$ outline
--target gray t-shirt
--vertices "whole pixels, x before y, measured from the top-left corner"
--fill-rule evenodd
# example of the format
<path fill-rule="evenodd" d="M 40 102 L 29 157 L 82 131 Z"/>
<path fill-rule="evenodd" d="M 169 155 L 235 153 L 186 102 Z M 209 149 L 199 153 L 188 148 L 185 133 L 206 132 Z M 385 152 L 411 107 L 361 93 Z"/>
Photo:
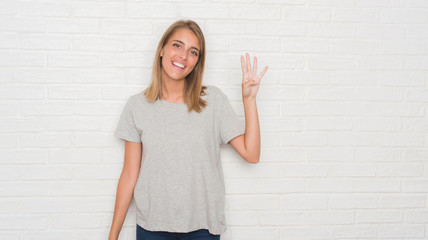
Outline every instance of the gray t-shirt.
<path fill-rule="evenodd" d="M 147 100 L 142 92 L 129 97 L 119 120 L 115 133 L 115 137 L 134 142 L 142 142 L 143 149 L 139 176 L 134 191 L 134 195 L 137 211 L 137 224 L 146 229 L 153 231 L 188 232 L 200 229 L 208 229 L 211 234 L 221 235 L 226 229 L 226 225 L 224 213 L 225 201 L 225 190 L 223 173 L 220 155 L 220 144 L 226 144 L 235 137 L 245 133 L 245 122 L 238 118 L 230 104 L 228 97 L 217 87 L 207 84 L 206 95 L 201 97 L 207 101 L 207 105 L 200 114 L 194 111 L 188 112 L 186 103 L 173 103 L 162 100 L 158 100 L 152 103 Z"/>

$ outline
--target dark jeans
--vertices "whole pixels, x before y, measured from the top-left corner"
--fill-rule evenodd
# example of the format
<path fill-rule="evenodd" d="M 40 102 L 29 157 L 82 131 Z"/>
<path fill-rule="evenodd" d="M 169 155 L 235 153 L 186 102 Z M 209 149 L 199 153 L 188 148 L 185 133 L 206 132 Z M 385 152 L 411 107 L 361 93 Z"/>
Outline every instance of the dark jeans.
<path fill-rule="evenodd" d="M 214 235 L 210 233 L 207 229 L 202 229 L 186 233 L 179 233 L 159 231 L 150 231 L 146 230 L 137 224 L 136 236 L 136 240 L 220 240 L 220 235 Z"/>

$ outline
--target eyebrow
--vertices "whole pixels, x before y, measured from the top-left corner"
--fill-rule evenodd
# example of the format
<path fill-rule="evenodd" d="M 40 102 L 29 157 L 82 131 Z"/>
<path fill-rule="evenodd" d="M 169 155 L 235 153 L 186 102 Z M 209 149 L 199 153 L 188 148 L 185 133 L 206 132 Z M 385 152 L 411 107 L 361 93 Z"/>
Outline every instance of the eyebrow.
<path fill-rule="evenodd" d="M 176 41 L 184 45 L 185 45 L 185 43 L 179 40 L 174 40 L 172 41 Z M 195 49 L 200 52 L 201 51 L 197 48 L 192 46 L 191 48 Z"/>

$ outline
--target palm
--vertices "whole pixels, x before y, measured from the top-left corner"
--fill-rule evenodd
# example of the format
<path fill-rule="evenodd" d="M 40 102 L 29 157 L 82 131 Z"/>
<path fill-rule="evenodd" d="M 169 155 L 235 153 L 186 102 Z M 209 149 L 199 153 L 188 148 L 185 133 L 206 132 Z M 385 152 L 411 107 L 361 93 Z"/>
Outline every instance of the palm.
<path fill-rule="evenodd" d="M 268 67 L 266 66 L 263 70 L 258 76 L 257 73 L 257 58 L 255 57 L 254 56 L 253 67 L 251 67 L 251 63 L 249 54 L 247 52 L 246 57 L 246 62 L 243 55 L 242 57 L 241 55 L 241 65 L 243 77 L 242 82 L 242 92 L 243 98 L 256 98 L 257 92 L 258 92 L 259 84 Z"/>

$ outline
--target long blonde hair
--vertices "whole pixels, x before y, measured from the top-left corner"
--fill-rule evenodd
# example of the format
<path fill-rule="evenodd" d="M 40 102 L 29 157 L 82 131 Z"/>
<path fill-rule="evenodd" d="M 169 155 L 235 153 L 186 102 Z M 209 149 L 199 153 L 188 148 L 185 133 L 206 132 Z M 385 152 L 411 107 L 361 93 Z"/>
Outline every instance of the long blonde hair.
<path fill-rule="evenodd" d="M 164 33 L 158 44 L 153 65 L 151 83 L 143 92 L 147 100 L 151 102 L 161 99 L 162 93 L 162 77 L 161 79 L 162 67 L 160 53 L 173 33 L 179 29 L 188 29 L 196 35 L 200 44 L 200 50 L 198 60 L 192 72 L 186 76 L 184 86 L 184 101 L 187 105 L 189 113 L 192 109 L 198 113 L 202 111 L 208 103 L 200 97 L 206 95 L 204 91 L 207 87 L 202 85 L 202 81 L 205 61 L 205 39 L 201 29 L 197 23 L 191 20 L 178 20 L 171 25 Z"/>

